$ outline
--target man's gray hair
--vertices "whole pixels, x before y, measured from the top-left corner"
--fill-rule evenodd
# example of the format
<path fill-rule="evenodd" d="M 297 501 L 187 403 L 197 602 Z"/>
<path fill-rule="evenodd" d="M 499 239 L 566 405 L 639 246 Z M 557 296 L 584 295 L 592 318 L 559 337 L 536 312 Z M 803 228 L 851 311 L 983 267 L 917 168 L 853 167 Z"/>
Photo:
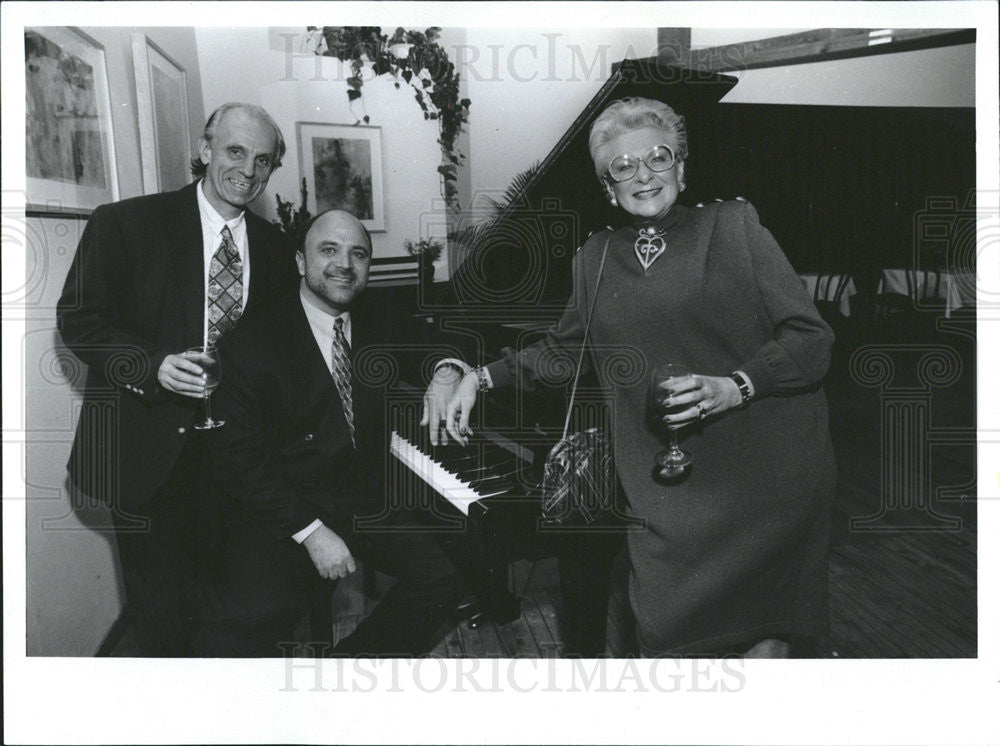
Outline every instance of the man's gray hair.
<path fill-rule="evenodd" d="M 241 110 L 259 119 L 269 125 L 273 130 L 275 137 L 276 145 L 272 167 L 272 171 L 280 167 L 284 155 L 286 151 L 286 145 L 281 131 L 277 124 L 264 108 L 254 104 L 235 102 L 229 102 L 218 107 L 207 120 L 202 136 L 206 142 L 211 143 L 217 127 L 227 112 L 234 110 Z M 199 154 L 192 159 L 190 166 L 191 173 L 197 178 L 203 177 L 206 173 L 207 165 L 201 159 Z"/>

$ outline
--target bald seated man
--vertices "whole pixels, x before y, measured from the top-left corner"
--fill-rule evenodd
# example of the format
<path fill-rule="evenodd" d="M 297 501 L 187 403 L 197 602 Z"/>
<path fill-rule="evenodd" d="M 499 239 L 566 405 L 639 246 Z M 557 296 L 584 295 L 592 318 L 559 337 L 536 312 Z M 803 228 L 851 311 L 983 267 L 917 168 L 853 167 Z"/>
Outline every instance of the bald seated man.
<path fill-rule="evenodd" d="M 384 475 L 389 442 L 385 428 L 385 380 L 373 380 L 363 361 L 369 353 L 396 355 L 394 344 L 415 339 L 364 296 L 373 253 L 370 237 L 359 220 L 345 211 L 328 211 L 313 219 L 295 256 L 300 280 L 298 292 L 245 318 L 220 344 L 223 376 L 212 403 L 226 425 L 215 432 L 213 465 L 225 517 L 219 541 L 224 548 L 216 579 L 205 600 L 200 655 L 258 657 L 283 655 L 303 614 L 309 589 L 318 580 L 343 578 L 356 571 L 356 557 L 398 580 L 369 617 L 333 650 L 333 655 L 413 656 L 429 651 L 460 596 L 457 570 L 429 534 L 405 529 L 418 523 L 413 515 L 397 507 L 402 497 L 386 490 Z M 377 530 L 366 530 L 356 519 L 376 517 Z"/>

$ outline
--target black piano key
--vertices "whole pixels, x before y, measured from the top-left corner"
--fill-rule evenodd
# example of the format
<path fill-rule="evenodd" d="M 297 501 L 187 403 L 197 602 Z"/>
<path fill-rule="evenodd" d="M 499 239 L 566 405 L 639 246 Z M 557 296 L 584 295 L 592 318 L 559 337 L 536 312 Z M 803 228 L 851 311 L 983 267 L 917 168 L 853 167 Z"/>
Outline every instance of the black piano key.
<path fill-rule="evenodd" d="M 446 445 L 439 444 L 432 448 L 432 454 L 437 461 L 446 461 L 450 459 L 459 459 L 469 457 L 473 452 L 472 450 L 450 441 Z"/>
<path fill-rule="evenodd" d="M 435 463 L 448 472 L 456 475 L 468 471 L 472 471 L 483 465 L 479 461 L 474 459 L 464 460 L 444 460 L 434 459 Z"/>
<path fill-rule="evenodd" d="M 465 458 L 475 454 L 476 450 L 472 448 L 467 448 L 452 442 L 445 445 L 439 444 L 432 449 L 435 455 L 441 459 L 456 459 Z"/>
<path fill-rule="evenodd" d="M 430 436 L 428 428 L 419 426 L 414 440 L 412 441 L 421 452 L 425 454 L 429 454 L 433 448 L 433 447 L 430 441 Z"/>

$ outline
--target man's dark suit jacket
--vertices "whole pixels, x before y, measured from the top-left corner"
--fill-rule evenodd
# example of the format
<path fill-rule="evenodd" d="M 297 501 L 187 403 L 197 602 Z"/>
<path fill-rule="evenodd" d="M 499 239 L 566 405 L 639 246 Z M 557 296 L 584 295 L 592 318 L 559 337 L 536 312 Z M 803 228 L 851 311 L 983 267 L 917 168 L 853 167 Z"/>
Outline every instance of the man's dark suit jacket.
<path fill-rule="evenodd" d="M 84 401 L 68 467 L 73 482 L 86 494 L 126 509 L 147 503 L 170 474 L 201 405 L 199 400 L 161 390 L 156 377 L 163 357 L 202 344 L 205 295 L 203 239 L 195 183 L 177 191 L 135 198 L 97 208 L 89 219 L 58 303 L 57 316 L 64 342 L 88 367 Z M 283 288 L 293 287 L 296 277 L 292 246 L 276 227 L 247 211 L 246 222 L 251 272 L 248 311 Z"/>
<path fill-rule="evenodd" d="M 338 391 L 311 329 L 297 291 L 267 307 L 255 307 L 220 344 L 223 370 L 222 381 L 213 401 L 215 410 L 227 423 L 213 435 L 213 460 L 217 484 L 248 514 L 278 541 L 292 536 L 318 517 L 336 532 L 350 531 L 353 516 L 379 514 L 385 505 L 384 477 L 388 446 L 385 403 L 401 370 L 411 383 L 419 383 L 421 360 L 439 358 L 448 350 L 426 344 L 427 334 L 419 323 L 404 324 L 379 305 L 369 290 L 352 310 L 352 388 L 357 447 L 353 448 Z"/>

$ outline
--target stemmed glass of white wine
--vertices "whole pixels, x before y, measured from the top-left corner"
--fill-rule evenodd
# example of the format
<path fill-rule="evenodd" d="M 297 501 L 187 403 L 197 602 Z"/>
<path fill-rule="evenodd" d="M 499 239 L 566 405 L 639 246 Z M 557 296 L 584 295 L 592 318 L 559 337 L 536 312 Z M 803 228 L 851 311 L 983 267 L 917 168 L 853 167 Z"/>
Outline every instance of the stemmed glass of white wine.
<path fill-rule="evenodd" d="M 203 404 L 204 416 L 201 422 L 197 422 L 192 426 L 198 430 L 219 428 L 225 424 L 224 420 L 213 419 L 211 412 L 211 406 L 210 399 L 211 395 L 217 387 L 221 379 L 221 366 L 217 348 L 212 345 L 192 347 L 183 354 L 202 368 L 205 376 L 205 389 L 203 395 Z"/>

